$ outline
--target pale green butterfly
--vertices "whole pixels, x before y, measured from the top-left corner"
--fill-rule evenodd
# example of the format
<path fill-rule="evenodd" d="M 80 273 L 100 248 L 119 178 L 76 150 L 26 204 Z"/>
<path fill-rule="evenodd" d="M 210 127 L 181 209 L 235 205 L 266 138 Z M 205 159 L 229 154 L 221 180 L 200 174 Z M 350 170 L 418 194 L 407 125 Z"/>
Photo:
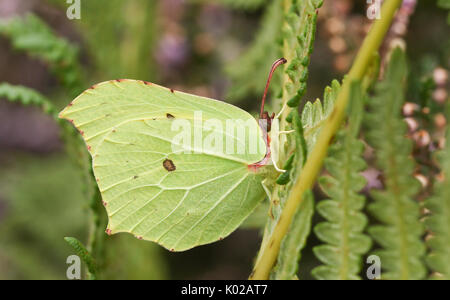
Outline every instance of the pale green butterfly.
<path fill-rule="evenodd" d="M 222 239 L 234 231 L 251 213 L 264 198 L 267 190 L 262 183 L 270 172 L 264 167 L 270 160 L 270 152 L 278 153 L 273 146 L 268 149 L 267 128 L 261 125 L 248 113 L 235 106 L 219 101 L 171 90 L 148 82 L 124 79 L 100 83 L 83 92 L 60 113 L 60 117 L 69 120 L 81 132 L 92 158 L 93 170 L 109 219 L 106 233 L 130 232 L 140 239 L 153 241 L 172 251 L 181 251 Z M 275 69 L 280 65 L 286 63 L 286 59 L 279 59 L 273 64 L 266 86 L 261 107 L 261 118 L 266 120 L 269 126 L 272 120 L 264 110 L 264 103 L 269 83 Z M 255 143 L 250 143 L 241 136 L 245 126 L 245 134 Z M 238 125 L 229 130 L 230 121 L 239 120 Z M 219 151 L 221 142 L 225 143 L 228 151 Z M 271 140 L 278 140 L 278 136 L 271 133 Z"/>

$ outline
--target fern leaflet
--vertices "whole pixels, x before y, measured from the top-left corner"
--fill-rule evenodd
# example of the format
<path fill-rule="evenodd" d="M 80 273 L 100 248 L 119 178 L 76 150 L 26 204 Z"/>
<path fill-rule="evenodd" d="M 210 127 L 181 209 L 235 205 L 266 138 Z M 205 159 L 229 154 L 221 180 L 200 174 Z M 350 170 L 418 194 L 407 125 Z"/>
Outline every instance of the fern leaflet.
<path fill-rule="evenodd" d="M 11 102 L 17 102 L 25 106 L 34 106 L 38 107 L 45 113 L 53 117 L 56 121 L 60 122 L 56 110 L 48 99 L 39 93 L 32 89 L 23 86 L 19 86 L 13 85 L 6 83 L 0 83 L 0 98 L 4 98 Z"/>
<path fill-rule="evenodd" d="M 96 278 L 96 273 L 97 269 L 95 261 L 91 255 L 81 242 L 75 238 L 71 237 L 65 237 L 64 240 L 75 250 L 77 255 L 81 258 L 86 265 L 88 269 L 87 276 L 88 274 L 88 279 L 95 280 Z"/>
<path fill-rule="evenodd" d="M 320 202 L 317 206 L 317 210 L 327 221 L 318 224 L 315 228 L 315 232 L 319 239 L 326 243 L 314 248 L 314 253 L 324 264 L 314 269 L 312 273 L 315 278 L 329 280 L 349 280 L 360 279 L 358 275 L 362 265 L 362 255 L 371 248 L 371 239 L 362 233 L 368 222 L 367 218 L 361 211 L 365 203 L 365 197 L 357 193 L 367 184 L 364 177 L 358 173 L 366 168 L 366 164 L 361 156 L 364 150 L 364 145 L 357 137 L 363 112 L 363 96 L 360 84 L 352 86 L 349 106 L 351 110 L 348 126 L 337 134 L 337 142 L 330 147 L 328 157 L 325 161 L 325 166 L 330 175 L 324 176 L 319 179 L 319 183 L 323 191 L 331 198 Z"/>
<path fill-rule="evenodd" d="M 0 33 L 10 39 L 13 47 L 18 50 L 26 52 L 32 56 L 40 59 L 49 65 L 52 72 L 70 92 L 72 96 L 76 96 L 81 92 L 83 88 L 81 71 L 78 62 L 78 49 L 62 38 L 56 36 L 48 26 L 40 19 L 36 16 L 30 14 L 22 18 L 17 17 L 0 22 Z"/>
<path fill-rule="evenodd" d="M 403 89 L 407 73 L 405 54 L 397 48 L 392 54 L 386 75 L 384 80 L 375 86 L 375 95 L 369 102 L 371 111 L 367 118 L 367 123 L 369 130 L 367 135 L 370 143 L 377 152 L 377 164 L 384 173 L 385 190 L 375 190 L 370 193 L 375 201 L 369 205 L 369 211 L 383 224 L 370 226 L 369 232 L 382 249 L 376 252 L 381 260 L 383 270 L 382 279 L 421 279 L 425 277 L 426 270 L 422 261 L 425 252 L 425 248 L 421 238 L 424 232 L 423 224 L 419 221 L 420 215 L 419 204 L 411 198 L 417 194 L 420 188 L 419 182 L 412 176 L 414 164 L 410 157 L 412 149 L 411 141 L 405 138 L 406 130 L 406 125 L 401 118 L 401 108 L 404 100 Z"/>
<path fill-rule="evenodd" d="M 431 250 L 427 257 L 427 261 L 428 265 L 434 273 L 432 276 L 433 279 L 441 279 L 450 280 L 450 267 L 449 263 L 450 259 L 450 129 L 448 129 L 446 140 L 446 148 L 439 153 L 439 158 L 440 164 L 443 174 L 443 181 L 435 183 L 434 195 L 425 201 L 425 206 L 432 214 L 426 218 L 425 223 L 432 235 L 426 240 L 428 245 Z"/>

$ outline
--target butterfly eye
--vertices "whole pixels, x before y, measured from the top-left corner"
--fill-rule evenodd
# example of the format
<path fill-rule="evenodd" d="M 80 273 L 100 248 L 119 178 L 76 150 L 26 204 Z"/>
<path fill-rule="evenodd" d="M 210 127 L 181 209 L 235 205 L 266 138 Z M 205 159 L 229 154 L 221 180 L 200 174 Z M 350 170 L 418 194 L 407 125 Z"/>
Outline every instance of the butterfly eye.
<path fill-rule="evenodd" d="M 274 114 L 271 116 L 268 115 L 270 114 L 266 111 L 265 110 L 262 114 L 260 119 L 263 120 L 264 120 L 266 126 L 264 127 L 266 128 L 262 128 L 264 131 L 269 132 L 271 131 L 271 128 L 272 120 L 274 116 Z M 261 123 L 260 124 L 261 126 Z"/>

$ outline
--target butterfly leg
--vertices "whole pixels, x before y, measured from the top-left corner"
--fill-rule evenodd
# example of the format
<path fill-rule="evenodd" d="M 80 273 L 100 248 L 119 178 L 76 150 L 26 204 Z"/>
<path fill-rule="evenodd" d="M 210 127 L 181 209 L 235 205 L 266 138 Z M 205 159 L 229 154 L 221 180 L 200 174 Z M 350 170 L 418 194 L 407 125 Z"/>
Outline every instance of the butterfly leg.
<path fill-rule="evenodd" d="M 284 173 L 287 171 L 283 169 L 282 169 L 277 166 L 277 164 L 273 158 L 272 159 L 272 163 L 274 167 L 278 172 Z"/>
<path fill-rule="evenodd" d="M 272 194 L 269 187 L 268 188 L 267 182 L 268 182 L 267 178 L 261 182 L 262 186 L 266 193 L 270 202 L 269 212 L 268 213 L 271 218 L 274 219 L 274 216 L 272 210 L 274 203 L 274 201 L 272 201 Z"/>
<path fill-rule="evenodd" d="M 266 193 L 266 194 L 268 198 L 270 202 L 271 200 L 271 195 L 272 195 L 270 190 L 268 186 L 267 185 L 267 178 L 265 179 L 261 182 L 263 188 Z"/>
<path fill-rule="evenodd" d="M 291 130 L 287 131 L 280 131 L 279 134 L 289 134 L 294 132 L 296 130 Z"/>
<path fill-rule="evenodd" d="M 285 102 L 282 108 L 279 113 L 275 116 L 275 119 L 279 119 L 281 115 L 285 109 L 287 105 Z"/>
<path fill-rule="evenodd" d="M 277 171 L 283 173 L 287 171 L 285 170 L 284 170 L 278 167 L 276 162 L 273 158 L 273 155 L 272 157 L 272 162 L 274 167 Z M 277 137 L 278 139 L 281 134 L 289 134 L 294 132 L 296 130 L 291 130 L 287 131 L 279 131 Z"/>

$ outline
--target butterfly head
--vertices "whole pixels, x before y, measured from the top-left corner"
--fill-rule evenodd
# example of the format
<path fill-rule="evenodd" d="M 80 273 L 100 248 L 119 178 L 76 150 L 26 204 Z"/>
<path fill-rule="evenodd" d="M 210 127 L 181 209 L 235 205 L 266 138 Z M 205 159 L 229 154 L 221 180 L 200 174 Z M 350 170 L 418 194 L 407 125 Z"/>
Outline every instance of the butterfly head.
<path fill-rule="evenodd" d="M 265 131 L 267 133 L 271 131 L 271 125 L 273 120 L 275 116 L 275 113 L 272 113 L 272 115 L 268 115 L 270 114 L 266 111 L 263 111 L 263 112 L 260 119 L 260 124 L 264 124 L 266 126 L 261 126 L 264 132 Z"/>

